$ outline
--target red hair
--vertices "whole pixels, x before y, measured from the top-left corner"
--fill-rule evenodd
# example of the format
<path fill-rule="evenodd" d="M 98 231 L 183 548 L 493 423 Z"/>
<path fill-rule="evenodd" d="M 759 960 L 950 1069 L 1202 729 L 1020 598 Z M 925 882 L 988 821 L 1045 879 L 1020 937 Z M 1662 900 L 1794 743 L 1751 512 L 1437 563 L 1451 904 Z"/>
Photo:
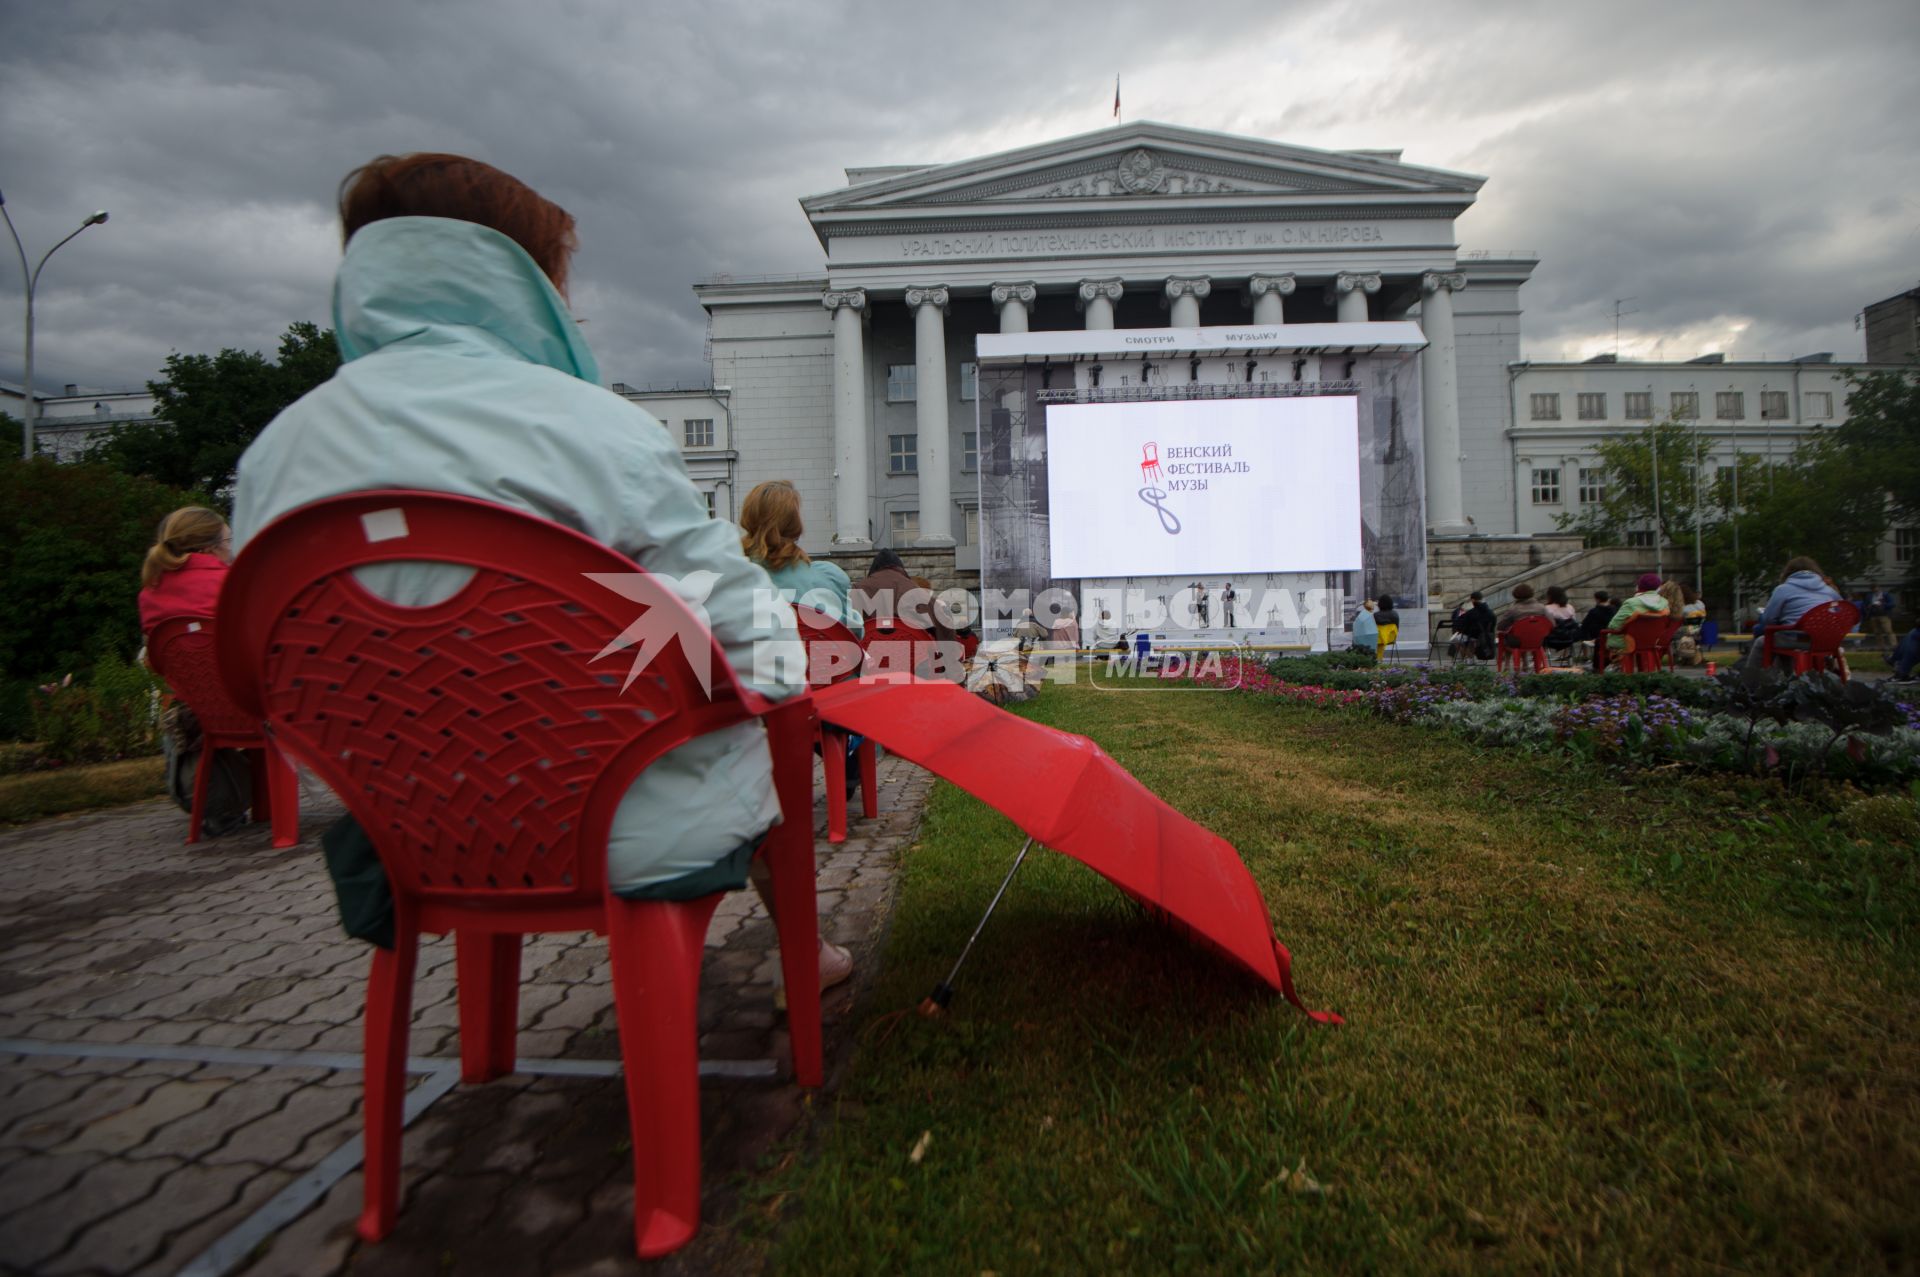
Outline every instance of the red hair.
<path fill-rule="evenodd" d="M 559 290 L 564 291 L 570 258 L 577 246 L 573 216 L 517 179 L 483 162 L 446 153 L 417 153 L 401 156 L 381 156 L 351 172 L 342 181 L 338 201 L 344 241 L 365 225 L 391 217 L 426 216 L 473 222 L 501 232 L 523 248 Z"/>

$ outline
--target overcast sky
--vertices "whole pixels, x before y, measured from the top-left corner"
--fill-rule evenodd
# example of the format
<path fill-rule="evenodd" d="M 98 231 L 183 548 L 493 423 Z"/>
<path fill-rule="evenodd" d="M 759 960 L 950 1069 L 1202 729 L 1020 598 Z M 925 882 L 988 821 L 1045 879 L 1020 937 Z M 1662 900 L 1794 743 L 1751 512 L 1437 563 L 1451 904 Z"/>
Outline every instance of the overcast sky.
<path fill-rule="evenodd" d="M 339 243 L 331 205 L 342 174 L 378 153 L 431 149 L 471 153 L 516 174 L 573 212 L 580 225 L 572 295 L 607 379 L 658 385 L 704 381 L 702 315 L 688 285 L 711 274 L 815 271 L 822 257 L 796 199 L 843 184 L 845 166 L 949 161 L 1108 126 L 1114 74 L 1122 75 L 1125 115 L 1324 148 L 1404 148 L 1406 160 L 1490 178 L 1459 226 L 1462 247 L 1537 250 L 1543 263 L 1522 295 L 1525 355 L 1542 360 L 1612 350 L 1614 298 L 1628 298 L 1622 356 L 1780 358 L 1821 349 L 1860 358 L 1859 309 L 1920 281 L 1920 11 L 1914 0 L 1740 3 L 1166 3 L 969 0 L 964 4 L 467 0 L 463 2 L 0 0 L 0 190 L 34 260 L 95 207 L 112 214 L 53 258 L 38 292 L 37 383 L 132 389 L 156 374 L 169 350 L 272 349 L 288 323 L 326 320 Z M 0 377 L 19 379 L 21 328 L 18 265 L 0 248 Z"/>

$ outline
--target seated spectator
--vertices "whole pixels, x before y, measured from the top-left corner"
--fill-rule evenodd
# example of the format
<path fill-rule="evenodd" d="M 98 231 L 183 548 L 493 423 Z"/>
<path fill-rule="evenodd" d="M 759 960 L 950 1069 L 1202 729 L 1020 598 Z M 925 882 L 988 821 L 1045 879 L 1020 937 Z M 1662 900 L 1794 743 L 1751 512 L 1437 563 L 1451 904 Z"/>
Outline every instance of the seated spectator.
<path fill-rule="evenodd" d="M 1567 591 L 1564 587 L 1554 585 L 1548 587 L 1545 594 L 1544 613 L 1557 624 L 1564 622 L 1578 623 L 1578 615 L 1571 605 Z"/>
<path fill-rule="evenodd" d="M 1379 634 L 1378 654 L 1383 660 L 1397 641 L 1400 619 L 1396 610 L 1392 596 L 1383 594 L 1378 601 L 1378 608 L 1373 618 Z"/>
<path fill-rule="evenodd" d="M 1765 648 L 1764 633 L 1769 626 L 1793 626 L 1808 611 L 1822 603 L 1841 600 L 1842 595 L 1813 558 L 1798 556 L 1789 560 L 1784 569 L 1781 581 L 1771 593 L 1754 626 L 1755 640 L 1748 654 L 1750 660 L 1758 660 Z M 1777 650 L 1794 650 L 1796 646 L 1804 648 L 1804 639 L 1790 633 L 1775 635 L 1774 644 Z"/>
<path fill-rule="evenodd" d="M 165 517 L 145 558 L 138 601 L 141 627 L 147 634 L 164 621 L 181 617 L 212 618 L 233 555 L 231 530 L 225 520 L 216 512 L 199 507 L 185 507 Z"/>
<path fill-rule="evenodd" d="M 1606 651 L 1615 655 L 1627 651 L 1627 640 L 1624 630 L 1627 623 L 1636 617 L 1645 615 L 1670 616 L 1671 606 L 1666 596 L 1661 593 L 1662 579 L 1659 574 L 1650 572 L 1638 578 L 1635 594 L 1626 599 L 1614 613 L 1604 632 L 1606 636 Z M 1600 659 L 1600 650 L 1597 646 L 1595 656 L 1596 668 Z"/>
<path fill-rule="evenodd" d="M 954 630 L 942 622 L 933 606 L 930 591 L 925 590 L 906 572 L 900 556 L 893 549 L 881 549 L 875 555 L 868 575 L 852 585 L 850 602 L 869 620 L 890 624 L 896 620 L 930 631 L 939 640 L 953 640 Z"/>
<path fill-rule="evenodd" d="M 1531 585 L 1522 582 L 1512 589 L 1512 601 L 1498 613 L 1496 620 L 1496 633 L 1504 635 L 1518 619 L 1529 616 L 1543 616 L 1547 614 L 1546 607 L 1535 598 L 1535 593 Z"/>
<path fill-rule="evenodd" d="M 153 630 L 171 619 L 213 619 L 233 554 L 231 530 L 219 513 L 200 507 L 185 507 L 164 518 L 143 564 L 138 604 L 143 634 L 150 638 Z M 214 839 L 247 825 L 252 798 L 252 767 L 245 750 L 220 749 L 207 764 L 200 722 L 184 702 L 174 702 L 161 715 L 161 736 L 168 792 L 181 809 L 191 812 L 195 776 L 200 765 L 212 765 L 201 824 L 203 835 Z"/>
<path fill-rule="evenodd" d="M 743 553 L 766 571 L 776 590 L 787 601 L 813 608 L 846 626 L 857 636 L 863 634 L 863 618 L 850 600 L 851 584 L 845 572 L 833 562 L 815 562 L 798 544 L 804 528 L 801 516 L 801 498 L 789 480 L 768 480 L 753 487 L 742 504 L 740 521 Z"/>
<path fill-rule="evenodd" d="M 1113 620 L 1109 610 L 1103 608 L 1093 626 L 1090 637 L 1090 647 L 1095 656 L 1104 652 L 1110 665 L 1117 656 L 1124 657 L 1127 647 L 1123 633 Z"/>
<path fill-rule="evenodd" d="M 1494 653 L 1496 619 L 1480 591 L 1473 591 L 1468 602 L 1455 609 L 1452 620 L 1453 637 L 1450 641 L 1450 653 L 1455 660 L 1469 656 L 1490 660 Z"/>
<path fill-rule="evenodd" d="M 1658 591 L 1669 603 L 1668 616 L 1677 620 L 1684 619 L 1685 587 L 1675 579 L 1667 579 L 1662 582 Z"/>
<path fill-rule="evenodd" d="M 1905 683 L 1914 681 L 1914 672 L 1916 665 L 1920 665 L 1920 626 L 1916 626 L 1901 638 L 1892 656 L 1892 682 Z"/>
<path fill-rule="evenodd" d="M 1581 622 L 1580 637 L 1583 641 L 1595 642 L 1609 626 L 1619 605 L 1607 591 L 1598 591 L 1594 596 L 1594 605 L 1590 608 Z"/>
<path fill-rule="evenodd" d="M 1363 599 L 1352 620 L 1352 647 L 1356 650 L 1371 650 L 1378 656 L 1379 636 L 1377 622 L 1374 614 L 1376 605 L 1372 599 Z"/>
<path fill-rule="evenodd" d="M 1690 586 L 1683 586 L 1683 604 L 1681 614 L 1683 620 L 1689 627 L 1697 627 L 1704 623 L 1707 616 L 1707 607 L 1699 592 Z"/>
<path fill-rule="evenodd" d="M 570 311 L 565 291 L 575 242 L 573 217 L 517 180 L 484 163 L 453 154 L 382 156 L 347 177 L 338 200 L 346 246 L 333 293 L 342 367 L 271 422 L 240 460 L 235 492 L 235 540 L 241 545 L 280 514 L 322 498 L 373 489 L 418 489 L 480 498 L 570 527 L 666 578 L 712 574 L 704 607 L 710 629 L 743 684 L 776 701 L 802 691 L 804 660 L 791 610 L 755 607 L 772 587 L 765 572 L 744 557 L 733 525 L 711 518 L 671 436 L 645 410 L 602 387 L 597 363 Z M 657 759 L 630 786 L 612 817 L 606 867 L 610 891 L 631 899 L 678 900 L 745 885 L 756 848 L 781 815 L 764 728 L 756 721 L 701 735 Z M 450 598 L 472 574 L 443 564 L 398 562 L 359 572 L 366 589 L 402 606 L 425 606 Z M 330 868 L 373 866 L 373 881 L 385 888 L 367 836 L 348 820 L 327 833 Z M 851 964 L 823 949 L 822 982 L 845 979 Z"/>

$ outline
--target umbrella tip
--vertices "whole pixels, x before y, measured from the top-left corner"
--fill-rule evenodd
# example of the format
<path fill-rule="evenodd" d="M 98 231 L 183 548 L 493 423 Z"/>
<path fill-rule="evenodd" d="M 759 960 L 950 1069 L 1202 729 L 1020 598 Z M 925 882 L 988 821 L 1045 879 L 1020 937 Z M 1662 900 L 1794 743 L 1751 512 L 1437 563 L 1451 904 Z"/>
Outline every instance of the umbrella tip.
<path fill-rule="evenodd" d="M 950 1004 L 954 992 L 948 983 L 940 982 L 919 1006 L 919 1014 L 926 1018 L 938 1018 Z"/>

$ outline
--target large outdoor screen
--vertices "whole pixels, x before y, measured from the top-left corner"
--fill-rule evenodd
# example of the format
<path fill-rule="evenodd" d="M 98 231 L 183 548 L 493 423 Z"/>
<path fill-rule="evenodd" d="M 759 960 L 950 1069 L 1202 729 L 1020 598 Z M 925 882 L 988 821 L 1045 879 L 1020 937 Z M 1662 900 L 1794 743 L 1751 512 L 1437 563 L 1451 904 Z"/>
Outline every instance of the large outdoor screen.
<path fill-rule="evenodd" d="M 1048 406 L 1045 410 L 1052 576 L 1074 578 L 1355 570 L 1363 567 L 1357 398 L 1345 395 Z"/>

